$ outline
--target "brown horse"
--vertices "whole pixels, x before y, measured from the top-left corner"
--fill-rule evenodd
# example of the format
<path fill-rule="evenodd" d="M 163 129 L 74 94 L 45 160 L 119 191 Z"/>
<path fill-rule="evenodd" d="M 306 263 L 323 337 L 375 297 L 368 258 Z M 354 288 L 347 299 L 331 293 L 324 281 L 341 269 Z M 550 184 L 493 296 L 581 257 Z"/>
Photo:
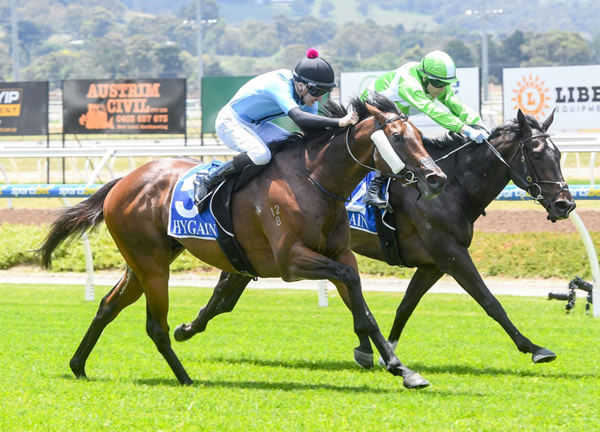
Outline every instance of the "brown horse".
<path fill-rule="evenodd" d="M 484 209 L 495 199 L 510 180 L 544 206 L 551 221 L 567 218 L 576 206 L 561 173 L 559 149 L 551 142 L 547 131 L 553 120 L 553 112 L 541 125 L 532 117 L 526 116 L 519 110 L 517 120 L 495 129 L 489 139 L 490 145 L 473 143 L 445 158 L 446 154 L 464 145 L 466 140 L 462 136 L 446 137 L 432 141 L 426 140 L 427 148 L 438 161 L 449 179 L 444 192 L 436 201 L 417 200 L 417 194 L 410 188 L 406 188 L 392 182 L 389 191 L 400 256 L 405 266 L 417 267 L 399 307 L 388 339 L 391 345 L 395 348 L 406 323 L 422 297 L 444 274 L 451 275 L 505 331 L 520 351 L 532 354 L 533 363 L 551 362 L 556 356 L 552 351 L 534 344 L 519 332 L 499 302 L 487 287 L 472 260 L 468 250 L 472 240 L 474 223 L 478 217 L 485 213 Z M 382 261 L 386 259 L 378 236 L 357 230 L 352 230 L 351 247 L 357 253 Z"/>
<path fill-rule="evenodd" d="M 393 103 L 376 97 L 376 105 L 390 109 L 378 109 L 355 98 L 351 105 L 359 115 L 359 124 L 343 133 L 323 132 L 305 135 L 302 145 L 284 147 L 264 170 L 232 197 L 232 210 L 235 236 L 259 277 L 280 277 L 286 281 L 305 279 L 328 279 L 334 284 L 352 313 L 354 329 L 362 344 L 356 350 L 371 351 L 369 338 L 373 341 L 391 373 L 402 376 L 406 387 L 422 387 L 429 384 L 419 374 L 404 366 L 396 356 L 383 336 L 363 297 L 356 261 L 349 247 L 350 233 L 344 200 L 373 166 L 385 173 L 388 168 L 371 141 L 369 136 L 378 128 L 383 130 L 396 152 L 418 179 L 417 187 L 425 197 L 434 197 L 442 191 L 446 178 L 424 149 L 418 130 L 403 116 L 398 114 Z M 95 227 L 104 220 L 126 263 L 125 274 L 102 300 L 96 315 L 70 362 L 70 366 L 76 377 L 85 377 L 85 363 L 105 327 L 126 307 L 145 295 L 147 303 L 147 332 L 181 383 L 189 385 L 192 381 L 171 347 L 167 317 L 169 268 L 172 261 L 185 249 L 201 260 L 225 271 L 214 292 L 226 294 L 233 288 L 245 287 L 252 278 L 236 271 L 215 241 L 170 237 L 167 233 L 170 197 L 177 180 L 198 162 L 187 160 L 160 160 L 148 163 L 123 178 L 107 183 L 92 197 L 64 211 L 53 224 L 47 238 L 39 250 L 44 267 L 50 265 L 52 251 L 62 242 Z M 179 327 L 177 339 L 188 339 L 201 328 L 194 324 Z"/>

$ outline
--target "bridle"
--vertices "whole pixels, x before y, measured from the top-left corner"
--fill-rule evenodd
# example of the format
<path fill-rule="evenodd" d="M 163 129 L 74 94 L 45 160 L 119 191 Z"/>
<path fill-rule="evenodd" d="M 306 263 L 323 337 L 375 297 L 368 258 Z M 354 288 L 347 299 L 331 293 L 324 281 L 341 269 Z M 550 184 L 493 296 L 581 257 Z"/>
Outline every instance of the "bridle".
<path fill-rule="evenodd" d="M 346 131 L 345 142 L 347 151 L 351 158 L 359 165 L 371 171 L 374 171 L 385 177 L 400 181 L 404 185 L 416 183 L 416 177 L 413 171 L 406 169 L 401 170 L 399 174 L 394 174 L 396 173 L 382 171 L 375 167 L 370 166 L 363 163 L 357 159 L 350 148 L 349 137 L 351 126 Z M 408 116 L 402 113 L 398 115 L 387 119 L 381 124 L 377 118 L 375 118 L 375 128 L 374 132 L 378 130 L 383 129 L 388 125 L 399 120 L 404 122 L 408 121 Z M 429 158 L 424 158 L 421 162 L 425 165 L 432 162 L 427 161 Z"/>
<path fill-rule="evenodd" d="M 525 150 L 525 143 L 538 138 L 548 139 L 556 149 L 556 145 L 552 141 L 550 135 L 546 133 L 541 133 L 524 139 L 520 139 L 518 147 L 514 154 L 510 157 L 508 163 L 505 159 L 493 145 L 486 139 L 484 140 L 495 157 L 501 161 L 509 170 L 514 182 L 520 187 L 528 192 L 532 199 L 544 207 L 547 211 L 551 204 L 557 199 L 561 192 L 568 191 L 568 184 L 564 182 L 545 180 L 540 180 L 535 168 Z M 551 200 L 547 200 L 547 205 L 543 204 L 544 198 L 540 184 L 554 184 L 559 186 L 558 190 Z M 470 140 L 464 144 L 442 156 L 434 161 L 436 163 L 459 151 L 465 147 L 474 143 L 474 141 Z M 514 160 L 520 154 L 519 161 L 522 167 L 522 172 L 518 172 L 512 165 Z"/>
<path fill-rule="evenodd" d="M 542 180 L 537 173 L 535 167 L 532 163 L 525 150 L 525 144 L 530 141 L 539 138 L 550 141 L 556 149 L 555 143 L 553 143 L 549 134 L 545 133 L 542 133 L 519 140 L 519 146 L 511 158 L 509 162 L 511 166 L 511 174 L 516 184 L 528 192 L 532 199 L 540 204 L 547 210 L 563 191 L 568 191 L 568 186 L 566 182 L 560 181 Z M 558 190 L 551 200 L 546 200 L 547 205 L 543 205 L 544 198 L 540 184 L 545 184 L 558 185 Z M 512 163 L 519 154 L 521 154 L 519 161 L 522 168 L 522 173 L 512 169 Z"/>
<path fill-rule="evenodd" d="M 405 168 L 401 172 L 401 174 L 396 174 L 392 172 L 384 172 L 374 167 L 372 167 L 363 163 L 355 157 L 350 147 L 349 138 L 350 132 L 353 126 L 349 126 L 346 130 L 345 139 L 345 143 L 347 152 L 350 156 L 358 165 L 371 171 L 375 171 L 379 173 L 383 176 L 388 177 L 394 180 L 399 180 L 404 185 L 415 183 L 417 181 L 414 172 Z M 345 202 L 350 198 L 346 197 L 342 197 L 330 191 L 313 178 L 304 166 L 305 172 L 309 181 L 313 183 L 320 191 L 331 198 L 340 201 Z M 408 116 L 402 113 L 398 115 L 390 118 L 381 123 L 375 118 L 375 131 L 385 128 L 387 125 L 399 120 L 404 121 L 408 121 Z M 421 161 L 425 164 L 434 162 L 430 158 L 426 158 Z M 334 134 L 329 141 L 335 138 Z"/>

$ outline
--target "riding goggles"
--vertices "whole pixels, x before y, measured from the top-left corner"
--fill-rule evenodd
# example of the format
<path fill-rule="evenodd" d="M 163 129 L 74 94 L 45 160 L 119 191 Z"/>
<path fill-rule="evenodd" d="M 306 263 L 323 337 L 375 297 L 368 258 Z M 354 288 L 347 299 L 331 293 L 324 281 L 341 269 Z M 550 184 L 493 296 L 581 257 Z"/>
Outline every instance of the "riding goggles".
<path fill-rule="evenodd" d="M 429 79 L 429 83 L 435 88 L 440 88 L 444 87 L 449 84 L 448 83 L 440 80 L 433 79 Z"/>
<path fill-rule="evenodd" d="M 307 82 L 309 83 L 306 83 L 307 89 L 309 94 L 314 97 L 319 97 L 324 95 L 328 93 L 332 90 L 332 87 L 323 87 L 311 82 Z"/>

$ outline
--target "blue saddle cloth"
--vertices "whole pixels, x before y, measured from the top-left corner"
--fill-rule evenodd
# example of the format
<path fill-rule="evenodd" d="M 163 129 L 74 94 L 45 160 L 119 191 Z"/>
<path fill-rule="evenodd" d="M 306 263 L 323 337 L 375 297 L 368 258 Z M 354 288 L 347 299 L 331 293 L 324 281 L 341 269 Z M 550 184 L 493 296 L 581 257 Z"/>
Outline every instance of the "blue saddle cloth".
<path fill-rule="evenodd" d="M 351 229 L 359 230 L 375 234 L 377 234 L 377 229 L 375 219 L 375 211 L 379 210 L 372 206 L 368 206 L 363 203 L 363 198 L 373 177 L 375 176 L 375 172 L 369 172 L 366 177 L 362 180 L 354 190 L 346 204 L 346 209 L 348 213 L 349 221 Z M 386 198 L 387 196 L 387 182 L 383 186 Z"/>
<path fill-rule="evenodd" d="M 193 182 L 197 173 L 208 173 L 224 163 L 217 160 L 207 164 L 201 164 L 194 167 L 181 176 L 174 188 L 169 209 L 169 220 L 168 235 L 177 238 L 197 238 L 217 240 L 218 232 L 215 219 L 208 207 L 202 214 L 199 215 L 196 207 L 193 202 Z"/>
<path fill-rule="evenodd" d="M 193 182 L 197 173 L 208 173 L 220 166 L 223 162 L 217 160 L 207 164 L 201 164 L 193 167 L 179 178 L 174 188 L 169 209 L 169 220 L 168 235 L 177 238 L 196 238 L 217 240 L 218 231 L 215 219 L 210 210 L 210 206 L 200 215 L 193 201 Z M 375 218 L 376 207 L 365 205 L 362 200 L 375 173 L 370 172 L 355 188 L 346 204 L 350 224 L 350 228 L 377 234 Z"/>

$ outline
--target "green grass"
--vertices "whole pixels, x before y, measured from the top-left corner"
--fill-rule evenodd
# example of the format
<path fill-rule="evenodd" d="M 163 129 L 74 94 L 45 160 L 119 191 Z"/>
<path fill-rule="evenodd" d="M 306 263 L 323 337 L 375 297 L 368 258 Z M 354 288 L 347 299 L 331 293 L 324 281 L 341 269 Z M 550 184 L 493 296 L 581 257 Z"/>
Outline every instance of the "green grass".
<path fill-rule="evenodd" d="M 513 278 L 554 278 L 571 279 L 576 275 L 590 280 L 591 272 L 587 255 L 582 241 L 577 234 L 536 232 L 513 234 L 480 232 L 476 231 L 470 251 L 475 263 L 483 276 L 497 276 Z M 37 265 L 37 261 L 32 252 L 40 244 L 47 234 L 48 226 L 11 225 L 3 223 L 0 227 L 0 270 L 22 265 Z M 95 269 L 124 269 L 124 261 L 103 224 L 98 231 L 90 234 L 90 243 L 93 253 Z M 74 241 L 69 245 L 64 245 L 58 248 L 53 255 L 52 270 L 57 271 L 85 271 L 85 256 L 82 242 Z M 392 267 L 385 263 L 359 256 L 358 261 L 361 274 L 373 276 L 392 276 L 402 278 L 410 278 L 415 270 L 410 268 Z M 172 271 L 215 271 L 213 268 L 201 262 L 186 251 L 171 266 Z M 594 244 L 600 244 L 600 232 L 590 232 Z"/>
<path fill-rule="evenodd" d="M 433 385 L 419 392 L 403 389 L 401 380 L 379 369 L 363 372 L 352 363 L 352 349 L 356 343 L 350 316 L 338 297 L 331 297 L 329 308 L 318 308 L 315 292 L 283 290 L 248 290 L 233 313 L 215 318 L 206 332 L 183 344 L 175 343 L 176 352 L 195 383 L 190 387 L 181 387 L 145 332 L 145 306 L 142 300 L 123 312 L 106 330 L 87 363 L 88 380 L 75 380 L 67 365 L 95 312 L 98 304 L 82 302 L 81 287 L 0 285 L 0 360 L 4 368 L 0 378 L 0 431 L 241 431 L 520 431 L 599 430 L 600 373 L 598 336 L 600 323 L 578 310 L 565 316 L 562 303 L 535 298 L 500 297 L 508 313 L 525 335 L 559 354 L 555 363 L 532 365 L 529 355 L 520 354 L 503 331 L 468 296 L 432 294 L 425 297 L 406 329 L 397 353 L 406 364 L 422 373 Z M 171 292 L 170 326 L 192 319 L 211 293 L 207 288 L 174 288 Z M 368 292 L 365 297 L 385 334 L 389 329 L 400 294 Z M 108 290 L 97 287 L 98 299 Z"/>

